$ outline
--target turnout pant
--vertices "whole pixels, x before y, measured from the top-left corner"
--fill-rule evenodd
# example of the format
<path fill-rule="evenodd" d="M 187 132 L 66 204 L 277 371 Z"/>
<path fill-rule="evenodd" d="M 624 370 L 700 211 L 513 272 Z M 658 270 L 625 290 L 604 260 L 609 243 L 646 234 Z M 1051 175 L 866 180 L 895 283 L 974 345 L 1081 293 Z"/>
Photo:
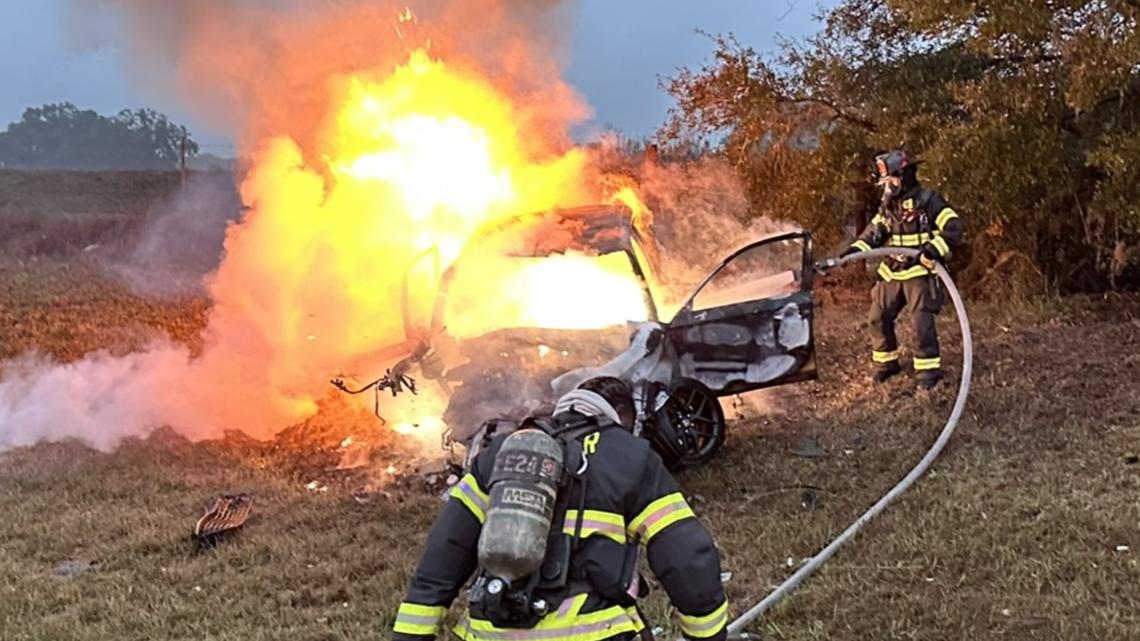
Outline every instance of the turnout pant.
<path fill-rule="evenodd" d="M 910 312 L 917 344 L 913 361 L 915 369 L 920 375 L 924 372 L 933 373 L 941 369 L 940 352 L 935 320 L 944 302 L 944 293 L 941 284 L 935 276 L 923 276 L 902 281 L 878 282 L 872 291 L 870 318 L 873 336 L 873 360 L 880 367 L 887 367 L 898 362 L 900 356 L 896 330 L 896 319 L 904 308 Z"/>

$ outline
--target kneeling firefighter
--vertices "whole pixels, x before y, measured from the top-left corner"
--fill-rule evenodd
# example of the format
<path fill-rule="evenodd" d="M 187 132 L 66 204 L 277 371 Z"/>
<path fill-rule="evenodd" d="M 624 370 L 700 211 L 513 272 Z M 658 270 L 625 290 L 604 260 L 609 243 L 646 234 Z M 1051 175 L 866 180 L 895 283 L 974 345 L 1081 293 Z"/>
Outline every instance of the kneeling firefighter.
<path fill-rule="evenodd" d="M 467 641 L 596 641 L 633 638 L 649 634 L 637 608 L 637 599 L 648 591 L 637 570 L 643 545 L 649 565 L 679 613 L 683 632 L 688 639 L 725 639 L 728 607 L 720 579 L 720 560 L 711 536 L 693 513 L 664 464 L 646 441 L 631 434 L 635 413 L 630 388 L 618 378 L 596 378 L 587 381 L 560 399 L 551 417 L 527 419 L 513 433 L 496 436 L 476 456 L 469 472 L 456 486 L 428 536 L 426 547 L 394 623 L 394 639 L 407 641 L 434 638 L 449 607 L 471 576 L 475 577 L 467 593 L 468 610 L 452 631 Z"/>

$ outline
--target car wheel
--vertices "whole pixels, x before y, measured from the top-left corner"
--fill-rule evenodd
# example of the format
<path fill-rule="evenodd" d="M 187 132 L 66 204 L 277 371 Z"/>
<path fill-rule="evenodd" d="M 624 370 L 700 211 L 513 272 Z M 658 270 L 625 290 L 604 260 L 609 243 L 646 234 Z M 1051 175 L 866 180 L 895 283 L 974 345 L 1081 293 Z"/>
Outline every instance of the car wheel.
<path fill-rule="evenodd" d="M 717 454 L 726 441 L 726 424 L 723 411 L 717 398 L 708 387 L 698 381 L 684 378 L 674 383 L 670 390 L 670 397 L 665 408 L 671 424 L 685 447 L 685 453 L 680 459 L 678 467 L 684 468 L 697 466 L 705 463 Z"/>

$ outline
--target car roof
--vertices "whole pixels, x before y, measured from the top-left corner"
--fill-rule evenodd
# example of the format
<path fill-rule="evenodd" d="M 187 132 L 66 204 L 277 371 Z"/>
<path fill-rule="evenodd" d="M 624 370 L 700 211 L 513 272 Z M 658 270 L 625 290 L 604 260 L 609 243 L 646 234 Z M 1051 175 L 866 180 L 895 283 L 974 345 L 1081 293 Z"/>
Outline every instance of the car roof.
<path fill-rule="evenodd" d="M 465 245 L 464 254 L 470 249 L 478 250 L 501 241 L 505 246 L 497 248 L 508 255 L 541 257 L 573 250 L 601 254 L 629 250 L 632 238 L 637 237 L 640 242 L 646 243 L 645 234 L 636 229 L 634 218 L 630 209 L 622 205 L 589 205 L 570 208 L 559 208 L 517 215 L 489 222 L 477 228 Z"/>

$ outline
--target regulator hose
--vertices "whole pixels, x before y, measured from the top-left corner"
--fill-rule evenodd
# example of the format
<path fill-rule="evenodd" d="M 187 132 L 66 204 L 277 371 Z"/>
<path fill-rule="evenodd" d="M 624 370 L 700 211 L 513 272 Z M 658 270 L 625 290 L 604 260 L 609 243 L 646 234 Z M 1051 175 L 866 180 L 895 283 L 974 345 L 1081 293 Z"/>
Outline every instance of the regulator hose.
<path fill-rule="evenodd" d="M 935 272 L 946 287 L 955 308 L 962 336 L 963 360 L 962 371 L 956 400 L 951 414 L 933 446 L 912 470 L 894 487 L 835 539 L 762 600 L 730 624 L 728 628 L 728 638 L 746 639 L 749 635 L 742 633 L 743 629 L 797 587 L 805 579 L 832 557 L 841 546 L 849 540 L 869 521 L 879 514 L 894 500 L 924 474 L 939 455 L 953 434 L 964 411 L 971 383 L 973 359 L 973 342 L 968 318 L 961 295 L 945 267 L 936 263 Z M 828 259 L 817 266 L 821 272 L 840 267 L 854 261 L 882 257 L 902 255 L 917 257 L 920 253 L 917 249 L 890 247 L 852 254 L 845 257 Z"/>

